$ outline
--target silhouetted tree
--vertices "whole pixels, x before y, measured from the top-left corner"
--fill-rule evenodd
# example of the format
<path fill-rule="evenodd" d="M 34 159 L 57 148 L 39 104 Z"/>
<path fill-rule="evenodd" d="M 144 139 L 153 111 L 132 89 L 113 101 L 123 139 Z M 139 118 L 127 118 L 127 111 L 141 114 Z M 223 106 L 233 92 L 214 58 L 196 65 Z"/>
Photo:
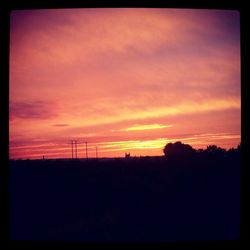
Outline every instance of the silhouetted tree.
<path fill-rule="evenodd" d="M 204 149 L 197 149 L 196 152 L 199 153 L 203 153 L 204 151 Z"/>
<path fill-rule="evenodd" d="M 208 155 L 213 156 L 217 156 L 215 157 L 225 155 L 226 151 L 226 150 L 222 148 L 215 145 L 208 145 L 206 149 L 204 151 L 205 154 Z"/>
<path fill-rule="evenodd" d="M 179 141 L 174 143 L 169 143 L 164 147 L 163 151 L 166 157 L 169 158 L 176 158 L 181 157 L 181 158 L 185 157 L 189 157 L 194 155 L 195 151 L 190 145 L 182 143 L 182 142 Z"/>
<path fill-rule="evenodd" d="M 238 148 L 231 148 L 227 151 L 227 155 L 230 156 L 235 157 L 239 157 L 240 156 L 241 148 L 241 143 L 236 147 Z"/>

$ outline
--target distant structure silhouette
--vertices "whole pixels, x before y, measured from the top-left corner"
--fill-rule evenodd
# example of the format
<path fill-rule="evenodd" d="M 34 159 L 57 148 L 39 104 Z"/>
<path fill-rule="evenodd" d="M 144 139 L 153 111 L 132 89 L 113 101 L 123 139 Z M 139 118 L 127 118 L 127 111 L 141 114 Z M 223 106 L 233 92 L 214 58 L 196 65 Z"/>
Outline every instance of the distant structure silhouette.
<path fill-rule="evenodd" d="M 125 158 L 130 158 L 130 153 L 125 153 Z"/>

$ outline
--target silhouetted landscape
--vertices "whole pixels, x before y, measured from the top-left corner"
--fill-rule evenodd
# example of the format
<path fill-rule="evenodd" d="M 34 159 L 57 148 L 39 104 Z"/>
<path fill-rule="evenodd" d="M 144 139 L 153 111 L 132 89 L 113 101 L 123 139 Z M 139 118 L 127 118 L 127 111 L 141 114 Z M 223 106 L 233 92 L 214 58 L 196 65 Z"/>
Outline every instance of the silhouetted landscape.
<path fill-rule="evenodd" d="M 228 240 L 239 239 L 240 209 L 240 144 L 237 148 L 226 150 L 212 145 L 203 150 L 195 150 L 190 146 L 179 142 L 167 144 L 164 149 L 165 156 L 151 157 L 135 157 L 100 159 L 82 159 L 72 160 L 68 159 L 46 160 L 10 160 L 11 231 L 13 239 L 28 240 L 49 240 L 95 242 L 155 242 L 178 241 L 207 240 Z"/>

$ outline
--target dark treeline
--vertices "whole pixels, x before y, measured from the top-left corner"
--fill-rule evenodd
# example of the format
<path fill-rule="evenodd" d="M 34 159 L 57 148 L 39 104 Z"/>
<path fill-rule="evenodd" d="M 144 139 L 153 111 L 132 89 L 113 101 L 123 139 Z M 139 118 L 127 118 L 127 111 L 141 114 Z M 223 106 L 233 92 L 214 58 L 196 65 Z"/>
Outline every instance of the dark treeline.
<path fill-rule="evenodd" d="M 183 158 L 183 157 L 187 158 L 199 156 L 204 158 L 209 157 L 213 157 L 238 156 L 240 155 L 241 147 L 241 143 L 235 148 L 231 148 L 228 150 L 222 148 L 217 146 L 218 145 L 209 145 L 204 149 L 199 149 L 195 150 L 192 146 L 183 143 L 179 141 L 174 143 L 169 143 L 164 147 L 163 151 L 166 157 L 171 158 Z"/>
<path fill-rule="evenodd" d="M 209 146 L 203 150 L 194 150 L 191 146 L 178 142 L 165 145 L 164 151 L 165 157 L 134 157 L 104 161 L 80 161 L 75 160 L 61 161 L 40 160 L 36 161 L 10 161 L 11 226 L 13 239 L 30 240 L 95 241 L 122 242 L 138 242 L 202 240 L 230 240 L 237 239 L 239 235 L 239 221 L 240 209 L 239 205 L 240 191 L 240 145 L 236 148 L 227 151 L 216 146 Z"/>

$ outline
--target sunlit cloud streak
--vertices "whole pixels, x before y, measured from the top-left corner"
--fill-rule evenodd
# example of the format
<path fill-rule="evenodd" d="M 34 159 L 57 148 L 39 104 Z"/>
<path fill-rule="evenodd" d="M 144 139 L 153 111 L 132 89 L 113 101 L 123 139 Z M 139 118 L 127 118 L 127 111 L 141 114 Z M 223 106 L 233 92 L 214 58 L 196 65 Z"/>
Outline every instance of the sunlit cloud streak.
<path fill-rule="evenodd" d="M 68 124 L 54 124 L 51 126 L 60 127 L 66 127 L 70 125 Z"/>
<path fill-rule="evenodd" d="M 130 131 L 145 130 L 160 129 L 170 127 L 174 126 L 173 125 L 169 125 L 157 124 L 147 124 L 141 125 L 135 124 L 137 125 L 134 125 L 130 127 L 122 129 L 120 130 L 123 131 Z"/>

